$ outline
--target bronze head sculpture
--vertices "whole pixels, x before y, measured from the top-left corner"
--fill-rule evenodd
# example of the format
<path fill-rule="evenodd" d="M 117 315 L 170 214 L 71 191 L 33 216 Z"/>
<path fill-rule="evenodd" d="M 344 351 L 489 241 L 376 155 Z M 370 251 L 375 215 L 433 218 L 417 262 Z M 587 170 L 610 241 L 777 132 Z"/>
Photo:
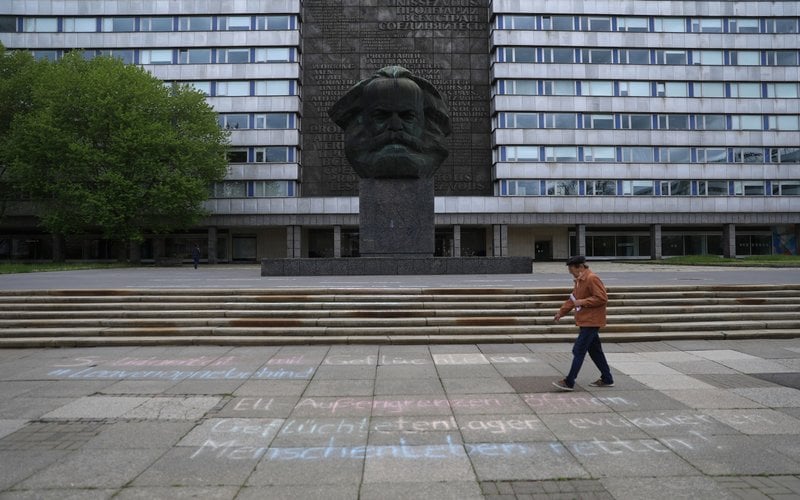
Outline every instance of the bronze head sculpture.
<path fill-rule="evenodd" d="M 371 77 L 356 84 L 329 110 L 329 117 L 345 131 L 345 154 L 358 175 L 363 178 L 431 178 L 449 153 L 442 142 L 451 132 L 449 111 L 439 92 L 428 81 L 413 75 L 406 69 L 399 66 L 388 66 L 380 70 Z"/>

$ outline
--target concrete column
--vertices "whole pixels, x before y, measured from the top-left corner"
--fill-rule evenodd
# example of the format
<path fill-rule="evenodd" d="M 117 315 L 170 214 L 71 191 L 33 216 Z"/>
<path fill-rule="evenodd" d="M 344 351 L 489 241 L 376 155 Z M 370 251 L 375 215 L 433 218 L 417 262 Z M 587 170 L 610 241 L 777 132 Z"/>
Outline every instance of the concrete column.
<path fill-rule="evenodd" d="M 208 264 L 217 264 L 217 227 L 208 227 L 208 240 L 207 244 L 208 254 Z"/>
<path fill-rule="evenodd" d="M 663 258 L 662 251 L 662 228 L 660 224 L 654 224 L 650 226 L 650 239 L 651 243 L 650 258 L 653 260 L 659 260 Z"/>
<path fill-rule="evenodd" d="M 65 258 L 65 241 L 63 236 L 58 234 L 52 234 L 52 258 L 53 262 L 64 262 Z"/>
<path fill-rule="evenodd" d="M 162 237 L 157 237 L 153 239 L 153 257 L 157 260 L 161 258 L 165 257 L 165 239 Z"/>
<path fill-rule="evenodd" d="M 453 225 L 453 257 L 461 257 L 461 225 Z"/>
<path fill-rule="evenodd" d="M 506 256 L 508 255 L 508 225 L 504 224 L 498 224 L 493 226 L 494 237 L 493 238 L 493 254 L 495 257 Z"/>
<path fill-rule="evenodd" d="M 141 264 L 141 246 L 142 242 L 138 241 L 129 241 L 129 255 L 130 255 L 129 259 L 130 263 L 135 264 Z"/>
<path fill-rule="evenodd" d="M 576 255 L 586 255 L 586 224 L 578 224 L 576 227 Z"/>
<path fill-rule="evenodd" d="M 735 224 L 725 224 L 723 228 L 722 242 L 723 258 L 736 258 L 736 233 Z"/>
<path fill-rule="evenodd" d="M 341 226 L 335 224 L 334 228 L 334 233 L 333 237 L 334 241 L 333 245 L 334 253 L 335 258 L 342 258 L 341 237 Z"/>
<path fill-rule="evenodd" d="M 302 226 L 287 226 L 287 258 L 300 258 L 302 251 Z"/>

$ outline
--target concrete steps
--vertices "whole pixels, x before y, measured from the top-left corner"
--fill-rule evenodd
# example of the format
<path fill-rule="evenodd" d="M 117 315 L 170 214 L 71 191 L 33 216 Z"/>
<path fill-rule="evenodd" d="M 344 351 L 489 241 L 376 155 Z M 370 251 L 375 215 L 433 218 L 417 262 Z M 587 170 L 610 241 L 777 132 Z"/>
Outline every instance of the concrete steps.
<path fill-rule="evenodd" d="M 577 332 L 571 316 L 554 325 L 552 317 L 570 290 L 549 288 L 458 289 L 406 289 L 202 290 L 98 290 L 0 291 L 0 347 L 233 344 L 246 345 L 358 343 L 487 343 L 572 341 Z M 656 340 L 694 338 L 718 339 L 723 338 L 800 337 L 800 285 L 773 285 L 650 287 L 615 287 L 609 290 L 608 324 L 601 332 L 606 341 Z"/>

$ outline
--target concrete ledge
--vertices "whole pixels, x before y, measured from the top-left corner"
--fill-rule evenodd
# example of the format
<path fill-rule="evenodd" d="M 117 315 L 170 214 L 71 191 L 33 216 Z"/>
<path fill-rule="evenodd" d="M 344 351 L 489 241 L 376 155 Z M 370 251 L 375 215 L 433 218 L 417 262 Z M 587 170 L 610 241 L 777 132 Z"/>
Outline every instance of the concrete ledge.
<path fill-rule="evenodd" d="M 262 259 L 261 276 L 323 276 L 382 275 L 431 275 L 454 274 L 528 274 L 532 272 L 533 261 L 531 257 L 438 257 L 434 258 L 398 257 L 387 258 L 377 257 L 360 257 L 356 258 L 314 258 L 292 259 Z"/>

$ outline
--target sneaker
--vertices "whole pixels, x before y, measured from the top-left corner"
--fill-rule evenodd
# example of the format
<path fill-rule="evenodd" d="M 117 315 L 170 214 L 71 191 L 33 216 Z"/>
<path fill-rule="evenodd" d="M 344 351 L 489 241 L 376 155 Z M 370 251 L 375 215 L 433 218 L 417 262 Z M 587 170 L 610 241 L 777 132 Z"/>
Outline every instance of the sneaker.
<path fill-rule="evenodd" d="M 574 391 L 574 387 L 570 387 L 567 383 L 565 379 L 563 379 L 552 383 L 554 386 L 563 391 Z"/>
<path fill-rule="evenodd" d="M 613 382 L 609 383 L 607 383 L 600 378 L 594 382 L 590 383 L 589 382 L 589 386 L 594 387 L 613 387 L 614 383 Z"/>

